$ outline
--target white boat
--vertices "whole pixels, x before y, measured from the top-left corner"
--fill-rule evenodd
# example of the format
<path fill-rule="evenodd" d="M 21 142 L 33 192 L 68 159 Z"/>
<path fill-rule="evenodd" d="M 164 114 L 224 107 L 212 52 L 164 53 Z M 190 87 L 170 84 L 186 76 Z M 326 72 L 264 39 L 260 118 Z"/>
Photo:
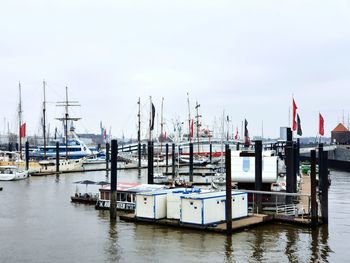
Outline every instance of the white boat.
<path fill-rule="evenodd" d="M 80 159 L 73 159 L 63 160 L 59 160 L 59 171 L 62 172 L 73 171 L 82 170 L 83 166 L 84 158 Z M 56 172 L 56 159 L 52 159 L 48 160 L 44 160 L 39 162 L 40 168 L 39 167 L 39 172 L 43 173 L 47 173 Z"/>
<path fill-rule="evenodd" d="M 3 181 L 21 180 L 22 179 L 28 178 L 28 171 L 17 168 L 19 167 L 13 166 L 0 166 L 0 180 Z"/>

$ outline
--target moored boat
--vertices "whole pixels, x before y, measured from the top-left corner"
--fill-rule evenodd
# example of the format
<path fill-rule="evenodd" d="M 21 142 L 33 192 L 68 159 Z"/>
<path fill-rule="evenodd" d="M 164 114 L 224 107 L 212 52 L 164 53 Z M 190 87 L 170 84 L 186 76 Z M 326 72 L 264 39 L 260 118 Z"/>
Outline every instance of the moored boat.
<path fill-rule="evenodd" d="M 159 185 L 146 184 L 134 183 L 117 183 L 117 210 L 134 211 L 135 209 L 136 193 L 145 192 L 149 192 L 165 188 L 165 186 Z M 105 185 L 99 189 L 99 196 L 95 208 L 101 210 L 108 210 L 110 207 L 110 185 Z"/>
<path fill-rule="evenodd" d="M 59 170 L 60 172 L 77 171 L 82 169 L 84 159 L 71 159 L 67 160 L 61 159 L 63 160 L 59 160 Z M 56 172 L 56 160 L 54 159 L 50 159 L 48 160 L 44 160 L 39 162 L 38 164 L 40 165 L 39 172 L 42 173 L 51 173 Z"/>
<path fill-rule="evenodd" d="M 76 193 L 75 196 L 71 196 L 71 201 L 74 203 L 79 203 L 95 205 L 97 202 L 98 198 L 98 194 L 93 194 L 87 193 L 83 194 L 79 193 L 80 194 Z"/>
<path fill-rule="evenodd" d="M 19 167 L 13 166 L 0 166 L 0 180 L 3 181 L 8 181 L 19 180 L 28 178 L 28 171 L 17 168 Z"/>

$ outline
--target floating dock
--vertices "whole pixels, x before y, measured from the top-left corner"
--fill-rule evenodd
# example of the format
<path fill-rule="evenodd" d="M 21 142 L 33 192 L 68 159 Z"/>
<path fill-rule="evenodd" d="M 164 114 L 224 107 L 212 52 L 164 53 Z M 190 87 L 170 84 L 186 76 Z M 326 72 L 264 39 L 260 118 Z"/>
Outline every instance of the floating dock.
<path fill-rule="evenodd" d="M 259 226 L 268 223 L 283 223 L 301 226 L 307 227 L 311 227 L 311 219 L 308 217 L 303 217 L 305 218 L 279 215 L 257 214 L 253 214 L 246 217 L 232 221 L 232 232 L 234 233 Z M 120 219 L 128 222 L 143 223 L 165 226 L 176 228 L 189 229 L 204 231 L 209 232 L 226 233 L 226 222 L 211 225 L 207 225 L 183 224 L 179 220 L 171 219 L 160 219 L 156 220 L 152 219 L 140 218 L 136 217 L 134 213 L 119 215 Z"/>

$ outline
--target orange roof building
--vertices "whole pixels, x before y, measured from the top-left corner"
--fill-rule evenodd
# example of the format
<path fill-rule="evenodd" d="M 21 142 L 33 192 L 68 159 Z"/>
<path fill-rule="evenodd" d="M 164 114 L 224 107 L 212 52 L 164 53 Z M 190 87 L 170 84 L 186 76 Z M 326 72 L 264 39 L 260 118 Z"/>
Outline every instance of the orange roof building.
<path fill-rule="evenodd" d="M 350 144 L 350 131 L 341 123 L 340 123 L 332 130 L 331 135 L 331 139 L 333 143 L 340 144 Z"/>

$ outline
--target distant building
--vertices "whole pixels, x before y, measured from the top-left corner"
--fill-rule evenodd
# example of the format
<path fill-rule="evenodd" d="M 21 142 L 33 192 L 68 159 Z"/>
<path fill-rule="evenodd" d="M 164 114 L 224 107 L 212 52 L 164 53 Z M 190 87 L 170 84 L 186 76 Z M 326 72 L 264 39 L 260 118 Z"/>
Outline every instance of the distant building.
<path fill-rule="evenodd" d="M 332 130 L 331 135 L 331 139 L 332 143 L 341 144 L 350 144 L 350 131 L 341 123 L 340 123 Z"/>

